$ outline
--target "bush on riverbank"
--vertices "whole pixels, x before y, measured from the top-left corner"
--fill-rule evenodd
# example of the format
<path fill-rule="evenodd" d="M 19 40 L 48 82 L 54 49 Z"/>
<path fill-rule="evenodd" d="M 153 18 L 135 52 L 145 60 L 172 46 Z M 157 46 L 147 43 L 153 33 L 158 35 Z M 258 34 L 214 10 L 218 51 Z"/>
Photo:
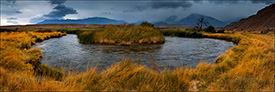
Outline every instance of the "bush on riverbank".
<path fill-rule="evenodd" d="M 182 29 L 178 28 L 174 28 L 170 27 L 171 28 L 161 29 L 160 28 L 160 32 L 165 36 L 170 36 L 185 37 L 200 38 L 204 35 L 203 34 L 199 32 L 193 31 L 192 29 L 188 28 Z"/>
<path fill-rule="evenodd" d="M 197 32 L 183 31 L 160 31 L 162 32 L 164 36 L 173 36 L 182 37 L 186 37 L 199 38 L 203 36 L 202 33 Z"/>
<path fill-rule="evenodd" d="M 135 26 L 127 26 L 127 25 L 119 27 L 114 25 L 108 25 L 107 27 L 102 30 L 104 31 L 85 31 L 77 34 L 80 41 L 80 43 L 96 43 L 109 44 L 113 44 L 117 43 L 122 44 L 129 45 L 133 43 L 145 44 L 158 43 L 163 43 L 165 39 L 163 35 L 158 31 L 154 29 L 149 27 Z"/>

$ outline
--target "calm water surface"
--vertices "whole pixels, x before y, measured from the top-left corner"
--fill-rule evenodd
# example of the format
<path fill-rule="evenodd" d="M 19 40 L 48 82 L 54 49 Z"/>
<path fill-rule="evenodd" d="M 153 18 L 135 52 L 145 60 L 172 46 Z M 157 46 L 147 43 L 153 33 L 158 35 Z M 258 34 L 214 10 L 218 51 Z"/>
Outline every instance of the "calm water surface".
<path fill-rule="evenodd" d="M 109 67 L 114 63 L 119 62 L 123 58 L 131 57 L 136 63 L 140 56 L 142 64 L 152 68 L 151 59 L 149 52 L 151 52 L 155 59 L 157 64 L 159 68 L 167 67 L 174 68 L 180 66 L 185 66 L 194 67 L 202 61 L 206 62 L 213 63 L 217 56 L 221 55 L 228 49 L 236 45 L 231 42 L 220 40 L 205 38 L 191 38 L 169 37 L 165 37 L 166 42 L 164 44 L 150 45 L 126 46 L 110 45 L 88 44 L 80 44 L 76 35 L 72 34 L 68 34 L 60 38 L 52 38 L 36 44 L 31 47 L 33 48 L 37 48 L 41 49 L 43 56 L 42 63 L 45 63 L 52 67 L 61 68 L 59 67 L 64 67 L 67 69 L 71 69 L 86 70 L 87 66 L 92 67 L 96 65 L 99 69 L 103 69 Z"/>

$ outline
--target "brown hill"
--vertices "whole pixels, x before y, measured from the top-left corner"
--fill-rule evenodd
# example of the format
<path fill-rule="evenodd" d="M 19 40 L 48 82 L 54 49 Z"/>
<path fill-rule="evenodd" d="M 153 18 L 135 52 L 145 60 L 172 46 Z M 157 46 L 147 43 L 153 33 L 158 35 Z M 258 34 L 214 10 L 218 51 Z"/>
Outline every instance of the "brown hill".
<path fill-rule="evenodd" d="M 225 27 L 226 30 L 241 31 L 260 31 L 275 30 L 275 4 L 271 4 L 273 5 L 268 6 L 261 10 L 257 12 L 257 14 L 244 19 L 239 20 L 241 21 L 235 22 L 234 22 L 230 24 Z"/>
<path fill-rule="evenodd" d="M 17 29 L 15 28 L 22 29 L 86 29 L 97 28 L 101 28 L 105 26 L 106 25 L 92 24 L 34 24 L 32 25 L 17 25 L 5 26 L 1 26 L 1 28 L 6 29 Z"/>

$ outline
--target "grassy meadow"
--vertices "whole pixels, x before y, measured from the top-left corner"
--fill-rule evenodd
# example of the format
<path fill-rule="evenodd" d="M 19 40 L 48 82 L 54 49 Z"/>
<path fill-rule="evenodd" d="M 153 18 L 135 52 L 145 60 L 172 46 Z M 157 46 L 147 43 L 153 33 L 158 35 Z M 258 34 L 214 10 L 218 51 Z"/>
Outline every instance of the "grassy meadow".
<path fill-rule="evenodd" d="M 3 91 L 274 91 L 275 78 L 275 62 L 274 58 L 275 51 L 274 44 L 275 36 L 273 31 L 267 34 L 261 34 L 258 32 L 237 32 L 227 31 L 224 33 L 197 33 L 202 37 L 228 40 L 237 43 L 238 45 L 228 50 L 216 59 L 215 64 L 211 64 L 202 62 L 195 68 L 179 67 L 173 70 L 166 68 L 162 70 L 148 68 L 129 58 L 125 58 L 105 70 L 98 72 L 97 67 L 87 67 L 87 71 L 83 72 L 64 71 L 61 69 L 57 69 L 51 68 L 40 62 L 43 55 L 39 49 L 29 49 L 34 43 L 53 37 L 59 37 L 65 35 L 65 33 L 51 31 L 53 32 L 1 32 L 0 80 L 0 90 Z M 121 44 L 129 42 L 134 43 L 154 43 L 163 42 L 165 32 L 147 27 L 133 26 L 111 26 L 105 27 L 107 28 L 91 31 L 85 31 L 77 33 L 79 39 L 81 43 L 121 43 Z M 190 34 L 186 32 L 183 35 Z"/>

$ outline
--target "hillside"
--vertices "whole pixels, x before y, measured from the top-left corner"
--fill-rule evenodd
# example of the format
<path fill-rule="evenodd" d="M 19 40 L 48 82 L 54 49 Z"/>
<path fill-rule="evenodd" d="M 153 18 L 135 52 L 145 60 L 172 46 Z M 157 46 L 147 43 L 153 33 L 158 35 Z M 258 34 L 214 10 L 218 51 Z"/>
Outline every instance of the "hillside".
<path fill-rule="evenodd" d="M 196 24 L 198 19 L 202 17 L 208 22 L 209 22 L 209 25 L 211 25 L 215 27 L 224 27 L 225 25 L 225 23 L 219 20 L 209 16 L 198 14 L 194 13 L 192 14 L 191 14 L 188 16 L 182 19 L 177 22 L 179 24 L 185 24 L 191 26 L 192 26 Z"/>
<path fill-rule="evenodd" d="M 275 4 L 271 4 L 273 5 L 268 6 L 261 10 L 257 12 L 257 14 L 244 19 L 239 20 L 241 21 L 235 22 L 234 22 L 226 26 L 225 28 L 226 30 L 243 31 L 241 30 L 250 31 L 256 31 L 273 30 L 275 29 L 275 12 L 274 14 L 275 8 Z"/>
<path fill-rule="evenodd" d="M 163 22 L 165 22 L 169 24 L 176 24 L 177 20 L 176 22 L 177 16 L 175 15 L 173 15 L 169 17 L 164 20 Z"/>
<path fill-rule="evenodd" d="M 227 24 L 226 23 L 212 17 L 200 14 L 194 13 L 193 13 L 188 16 L 177 21 L 177 16 L 173 15 L 160 22 L 157 22 L 155 23 L 156 27 L 192 27 L 197 23 L 198 19 L 202 17 L 208 22 L 209 22 L 209 25 L 211 25 L 215 27 L 223 27 Z M 206 27 L 205 25 L 204 27 Z"/>

